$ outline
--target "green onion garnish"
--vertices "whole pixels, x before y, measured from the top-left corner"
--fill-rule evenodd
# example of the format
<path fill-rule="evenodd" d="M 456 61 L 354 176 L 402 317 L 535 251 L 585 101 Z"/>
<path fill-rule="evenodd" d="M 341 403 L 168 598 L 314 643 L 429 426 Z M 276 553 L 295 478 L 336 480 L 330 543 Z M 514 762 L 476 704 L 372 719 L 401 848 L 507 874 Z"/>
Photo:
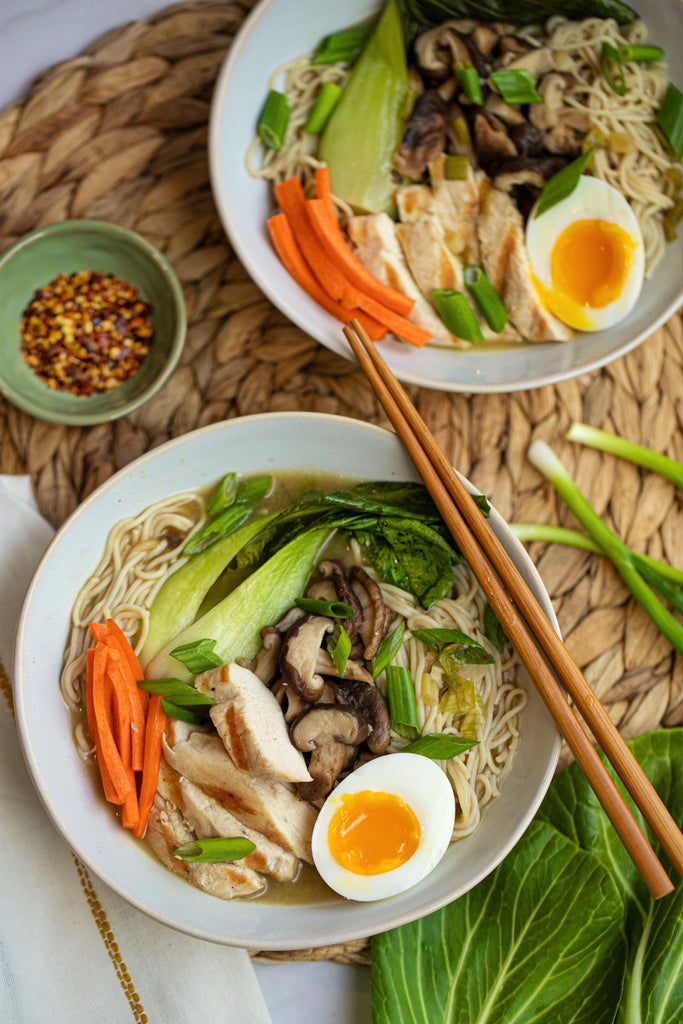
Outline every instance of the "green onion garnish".
<path fill-rule="evenodd" d="M 450 333 L 463 340 L 475 343 L 484 341 L 484 336 L 473 312 L 465 296 L 460 292 L 450 289 L 433 289 L 430 294 L 438 313 Z"/>
<path fill-rule="evenodd" d="M 286 96 L 281 92 L 271 89 L 268 95 L 258 122 L 258 134 L 265 146 L 273 150 L 278 151 L 282 148 L 291 112 Z"/>
<path fill-rule="evenodd" d="M 402 748 L 402 752 L 416 753 L 434 760 L 448 760 L 455 757 L 478 744 L 478 741 L 448 734 L 435 733 L 424 735 Z"/>
<path fill-rule="evenodd" d="M 402 645 L 405 631 L 405 621 L 402 620 L 394 631 L 386 636 L 381 643 L 373 663 L 372 676 L 376 680 L 381 673 L 393 659 Z"/>
<path fill-rule="evenodd" d="M 462 631 L 456 628 L 445 628 L 435 627 L 431 628 L 419 629 L 411 631 L 411 635 L 419 640 L 434 651 L 438 652 L 446 645 L 450 643 L 474 642 Z"/>
<path fill-rule="evenodd" d="M 242 503 L 255 504 L 265 497 L 272 485 L 272 476 L 268 475 L 250 480 L 241 485 L 236 496 L 236 501 Z"/>
<path fill-rule="evenodd" d="M 207 505 L 206 512 L 210 518 L 214 518 L 235 502 L 238 485 L 238 475 L 234 472 L 230 472 L 219 483 Z"/>
<path fill-rule="evenodd" d="M 411 631 L 413 637 L 418 639 L 427 646 L 436 651 L 441 655 L 447 655 L 448 659 L 458 664 L 484 664 L 491 663 L 494 659 L 484 646 L 457 628 L 430 628 Z"/>
<path fill-rule="evenodd" d="M 608 432 L 581 422 L 573 422 L 565 435 L 568 440 L 586 445 L 614 455 L 654 472 L 670 480 L 679 488 L 683 489 L 683 464 L 663 454 Z"/>
<path fill-rule="evenodd" d="M 469 100 L 476 105 L 483 105 L 484 101 L 479 74 L 474 67 L 461 66 L 457 68 L 457 73 L 462 90 Z"/>
<path fill-rule="evenodd" d="M 334 63 L 349 62 L 355 59 L 361 51 L 372 30 L 372 26 L 366 26 L 347 29 L 325 36 L 315 48 L 312 58 L 311 63 L 315 65 Z"/>
<path fill-rule="evenodd" d="M 304 126 L 304 130 L 310 133 L 317 134 L 321 133 L 341 96 L 342 90 L 340 86 L 335 83 L 327 81 L 323 83 L 314 105 Z"/>
<path fill-rule="evenodd" d="M 466 180 L 468 176 L 470 167 L 469 157 L 464 154 L 447 154 L 444 165 L 444 176 L 446 180 Z"/>
<path fill-rule="evenodd" d="M 307 612 L 317 615 L 326 616 L 332 618 L 345 619 L 353 617 L 353 608 L 340 601 L 336 601 L 332 602 L 328 601 L 308 598 L 297 598 L 295 602 L 298 607 Z"/>
<path fill-rule="evenodd" d="M 233 531 L 247 519 L 252 511 L 252 506 L 246 503 L 236 502 L 222 513 L 199 530 L 188 540 L 183 549 L 182 554 L 188 558 L 198 554 Z"/>
<path fill-rule="evenodd" d="M 173 850 L 173 856 L 190 863 L 234 861 L 242 859 L 256 849 L 256 845 L 245 837 L 236 837 L 232 838 L 211 838 L 192 840 Z"/>
<path fill-rule="evenodd" d="M 538 92 L 536 88 L 537 79 L 532 73 L 525 69 L 509 69 L 492 72 L 490 76 L 505 102 L 511 104 L 543 103 L 543 98 Z"/>
<path fill-rule="evenodd" d="M 390 666 L 386 670 L 386 695 L 390 713 L 391 727 L 394 731 L 403 737 L 410 740 L 416 739 L 421 732 L 414 685 L 411 674 L 407 668 L 400 666 Z"/>
<path fill-rule="evenodd" d="M 164 679 L 143 680 L 138 683 L 139 687 L 149 693 L 159 695 L 173 703 L 185 706 L 198 705 L 213 705 L 217 702 L 210 697 L 189 684 L 174 678 L 162 678 Z"/>
<path fill-rule="evenodd" d="M 567 506 L 605 555 L 610 558 L 626 585 L 658 628 L 676 650 L 683 654 L 683 626 L 658 598 L 639 571 L 640 567 L 630 548 L 615 535 L 603 521 L 585 497 L 559 459 L 544 441 L 537 440 L 532 443 L 528 453 L 529 461 L 548 479 Z"/>
<path fill-rule="evenodd" d="M 657 122 L 667 139 L 678 160 L 683 159 L 683 94 L 671 81 L 668 86 L 661 105 L 657 114 Z"/>
<path fill-rule="evenodd" d="M 196 641 L 176 647 L 170 652 L 170 656 L 181 662 L 189 670 L 191 674 L 196 675 L 215 667 L 219 667 L 223 663 L 221 658 L 214 651 L 216 641 L 209 638 L 203 638 Z"/>
<path fill-rule="evenodd" d="M 626 95 L 627 87 L 622 63 L 622 59 L 618 50 L 608 42 L 603 42 L 601 52 L 601 70 L 604 78 L 611 89 L 620 96 Z M 618 80 L 615 80 L 612 74 L 612 67 L 618 72 Z"/>
<path fill-rule="evenodd" d="M 475 300 L 490 328 L 498 333 L 502 331 L 508 321 L 508 314 L 502 301 L 490 281 L 481 267 L 471 264 L 464 267 L 464 281 L 468 290 Z"/>
<path fill-rule="evenodd" d="M 194 712 L 163 697 L 161 703 L 162 709 L 169 718 L 174 718 L 195 725 L 202 725 L 206 724 L 208 720 L 206 714 Z"/>
<path fill-rule="evenodd" d="M 589 163 L 597 146 L 593 145 L 587 151 L 548 180 L 541 194 L 534 214 L 535 218 L 569 196 L 577 186 L 581 176 Z"/>
<path fill-rule="evenodd" d="M 342 625 L 338 624 L 335 628 L 328 642 L 327 647 L 341 678 L 343 678 L 351 649 L 352 643 L 348 634 Z"/>
<path fill-rule="evenodd" d="M 621 44 L 618 48 L 618 54 L 622 61 L 631 61 L 645 63 L 654 63 L 664 58 L 666 52 L 660 47 L 655 45 L 643 44 Z"/>

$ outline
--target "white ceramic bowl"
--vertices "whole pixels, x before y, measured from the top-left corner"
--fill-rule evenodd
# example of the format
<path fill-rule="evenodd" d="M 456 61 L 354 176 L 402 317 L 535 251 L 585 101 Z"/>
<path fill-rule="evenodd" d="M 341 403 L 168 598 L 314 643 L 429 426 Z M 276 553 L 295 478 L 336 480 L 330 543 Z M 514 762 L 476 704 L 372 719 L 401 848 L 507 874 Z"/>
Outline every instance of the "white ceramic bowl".
<path fill-rule="evenodd" d="M 266 218 L 272 211 L 268 185 L 248 174 L 245 159 L 268 88 L 269 76 L 288 59 L 310 52 L 325 34 L 351 25 L 379 8 L 378 0 L 348 0 L 343 4 L 322 3 L 317 0 L 263 0 L 254 9 L 234 41 L 219 76 L 214 95 L 210 129 L 210 168 L 214 195 L 224 227 L 240 260 L 259 287 L 289 319 L 332 351 L 352 359 L 341 324 L 324 311 L 294 283 L 273 250 L 266 229 Z M 678 308 L 683 298 L 683 232 L 644 288 L 632 313 L 616 327 L 602 332 L 578 334 L 570 343 L 525 345 L 498 351 L 473 348 L 465 351 L 429 348 L 418 351 L 399 341 L 382 342 L 382 352 L 395 374 L 404 381 L 451 392 L 474 393 L 509 392 L 554 383 L 594 370 L 625 354 L 645 339 Z M 683 4 L 638 0 L 635 5 L 648 26 L 651 40 L 666 47 L 670 74 L 683 87 Z"/>
<path fill-rule="evenodd" d="M 257 901 L 225 902 L 195 888 L 163 867 L 140 841 L 121 828 L 76 751 L 59 686 L 61 655 L 67 635 L 70 610 L 76 594 L 101 557 L 110 527 L 123 516 L 136 514 L 159 497 L 214 482 L 230 469 L 240 473 L 275 472 L 280 469 L 328 470 L 356 478 L 415 479 L 415 472 L 396 436 L 383 429 L 350 419 L 316 414 L 285 413 L 248 417 L 213 425 L 168 442 L 132 463 L 94 492 L 60 529 L 43 558 L 29 588 L 18 627 L 14 673 L 14 698 L 18 728 L 29 771 L 46 810 L 70 847 L 93 872 L 128 901 L 161 922 L 192 935 L 226 944 L 269 950 L 319 946 L 373 935 L 436 910 L 471 888 L 500 862 L 525 831 L 551 780 L 560 748 L 558 732 L 530 683 L 528 706 L 521 715 L 521 746 L 500 798 L 487 808 L 480 827 L 470 838 L 453 846 L 428 878 L 404 894 L 373 903 L 353 903 L 340 898 L 319 905 L 277 906 Z M 555 625 L 552 607 L 536 571 L 519 542 L 494 511 L 490 521 L 523 575 Z"/>

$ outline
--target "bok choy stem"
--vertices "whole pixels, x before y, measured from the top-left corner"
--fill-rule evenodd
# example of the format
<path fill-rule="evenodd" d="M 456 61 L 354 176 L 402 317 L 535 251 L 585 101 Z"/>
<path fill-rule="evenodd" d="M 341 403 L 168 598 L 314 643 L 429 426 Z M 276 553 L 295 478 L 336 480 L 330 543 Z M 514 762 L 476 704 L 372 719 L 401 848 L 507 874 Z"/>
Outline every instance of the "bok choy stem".
<path fill-rule="evenodd" d="M 635 598 L 676 650 L 683 654 L 683 626 L 662 603 L 645 580 L 639 569 L 637 558 L 628 546 L 615 535 L 600 518 L 578 487 L 562 463 L 544 441 L 536 440 L 530 447 L 528 457 L 532 464 L 550 481 L 557 492 L 604 554 L 608 556 Z"/>
<path fill-rule="evenodd" d="M 318 158 L 328 165 L 332 191 L 359 212 L 377 213 L 394 211 L 393 196 L 396 186 L 391 169 L 394 153 L 402 138 L 411 94 L 408 83 L 408 73 L 402 26 L 396 0 L 388 0 L 367 43 L 356 62 L 340 99 L 328 121 L 320 138 Z"/>

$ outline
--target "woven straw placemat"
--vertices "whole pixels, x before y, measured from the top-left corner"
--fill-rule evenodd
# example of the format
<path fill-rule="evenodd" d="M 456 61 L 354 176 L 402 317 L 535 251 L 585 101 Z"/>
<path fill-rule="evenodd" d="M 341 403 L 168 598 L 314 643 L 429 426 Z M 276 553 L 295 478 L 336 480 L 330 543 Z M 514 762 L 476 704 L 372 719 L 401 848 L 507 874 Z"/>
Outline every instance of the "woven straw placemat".
<path fill-rule="evenodd" d="M 192 0 L 169 7 L 148 21 L 134 21 L 103 36 L 79 56 L 50 68 L 36 80 L 25 98 L 0 113 L 0 251 L 34 227 L 73 217 L 100 218 L 133 228 L 156 244 L 172 262 L 184 286 L 190 324 L 180 367 L 159 394 L 128 418 L 90 428 L 67 428 L 34 419 L 0 398 L 0 473 L 29 473 L 42 514 L 56 526 L 111 473 L 160 443 L 205 424 L 240 415 L 298 409 L 333 413 L 388 425 L 362 373 L 290 324 L 265 298 L 231 251 L 212 200 L 207 160 L 207 127 L 213 86 L 224 56 L 253 1 Z M 683 327 L 678 314 L 636 349 L 603 370 L 561 384 L 512 395 L 465 396 L 409 387 L 418 408 L 454 465 L 488 496 L 507 520 L 570 524 L 567 512 L 525 457 L 533 438 L 545 438 L 562 459 L 594 506 L 628 544 L 683 567 L 683 507 L 673 485 L 618 460 L 562 440 L 571 421 L 579 419 L 683 459 Z M 567 645 L 625 737 L 683 723 L 683 663 L 628 594 L 610 563 L 572 549 L 534 545 L 530 549 L 552 598 Z M 259 954 L 261 959 L 367 962 L 370 942 L 362 941 L 322 949 Z"/>

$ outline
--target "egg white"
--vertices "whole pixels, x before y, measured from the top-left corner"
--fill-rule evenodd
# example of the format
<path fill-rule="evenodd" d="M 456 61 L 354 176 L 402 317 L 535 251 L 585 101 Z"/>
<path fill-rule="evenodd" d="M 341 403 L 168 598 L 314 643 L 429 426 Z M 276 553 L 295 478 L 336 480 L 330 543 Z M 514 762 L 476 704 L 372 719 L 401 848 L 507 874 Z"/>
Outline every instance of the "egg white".
<path fill-rule="evenodd" d="M 346 898 L 361 901 L 377 900 L 400 893 L 421 881 L 440 861 L 451 840 L 455 816 L 455 801 L 452 787 L 445 774 L 435 762 L 421 755 L 401 752 L 379 757 L 366 763 L 341 781 L 328 797 L 320 811 L 313 831 L 312 850 L 315 867 L 327 885 Z M 410 859 L 398 867 L 382 874 L 360 875 L 343 868 L 334 858 L 329 848 L 328 835 L 330 824 L 344 794 L 358 793 L 367 790 L 397 795 L 411 807 L 419 822 L 421 834 L 417 850 Z"/>
<path fill-rule="evenodd" d="M 586 331 L 598 331 L 613 326 L 628 315 L 638 299 L 643 283 L 645 262 L 643 239 L 636 216 L 622 193 L 604 181 L 584 174 L 574 191 L 566 198 L 537 217 L 533 208 L 527 222 L 526 243 L 531 270 L 536 279 L 535 283 L 544 304 L 560 319 L 568 323 L 567 310 L 571 311 L 574 322 L 570 325 Z M 618 297 L 602 308 L 580 305 L 558 291 L 552 277 L 551 262 L 553 249 L 559 236 L 571 224 L 584 219 L 599 220 L 619 225 L 631 239 L 633 246 L 631 265 Z"/>

